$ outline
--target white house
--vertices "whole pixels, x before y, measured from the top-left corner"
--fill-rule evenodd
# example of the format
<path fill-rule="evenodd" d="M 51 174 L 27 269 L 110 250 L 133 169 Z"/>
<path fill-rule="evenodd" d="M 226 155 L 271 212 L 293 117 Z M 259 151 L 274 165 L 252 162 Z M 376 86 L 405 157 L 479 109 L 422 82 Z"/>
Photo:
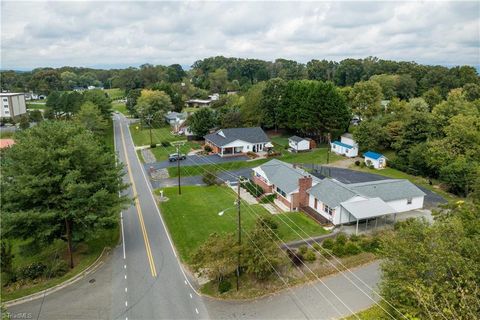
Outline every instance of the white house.
<path fill-rule="evenodd" d="M 24 93 L 0 93 L 1 104 L 0 113 L 0 118 L 13 118 L 27 113 L 25 95 Z"/>
<path fill-rule="evenodd" d="M 302 138 L 297 136 L 293 136 L 288 139 L 289 146 L 289 150 L 295 152 L 307 151 L 315 147 L 315 143 L 312 139 L 308 138 Z"/>
<path fill-rule="evenodd" d="M 256 153 L 264 151 L 268 148 L 273 146 L 270 142 L 270 140 L 263 130 L 259 127 L 252 127 L 250 128 L 235 128 L 221 129 L 211 134 L 204 136 L 206 145 L 209 145 L 213 151 L 221 156 L 230 156 L 244 154 L 248 152 L 252 152 Z"/>
<path fill-rule="evenodd" d="M 363 155 L 364 157 L 364 161 L 367 166 L 373 165 L 372 166 L 376 169 L 381 169 L 386 167 L 387 163 L 387 158 L 383 155 L 375 152 L 369 151 L 368 151 Z"/>
<path fill-rule="evenodd" d="M 324 218 L 328 220 L 335 225 L 356 222 L 358 227 L 359 220 L 371 219 L 407 211 L 423 208 L 423 205 L 425 193 L 413 184 L 407 180 L 401 179 L 390 179 L 384 180 L 350 184 L 344 184 L 334 179 L 324 179 L 309 190 L 309 206 Z"/>
<path fill-rule="evenodd" d="M 354 140 L 352 135 L 348 133 L 344 133 L 341 137 L 341 141 L 335 141 L 331 143 L 331 151 L 341 155 L 344 155 L 348 157 L 356 157 L 358 154 L 358 145 Z"/>

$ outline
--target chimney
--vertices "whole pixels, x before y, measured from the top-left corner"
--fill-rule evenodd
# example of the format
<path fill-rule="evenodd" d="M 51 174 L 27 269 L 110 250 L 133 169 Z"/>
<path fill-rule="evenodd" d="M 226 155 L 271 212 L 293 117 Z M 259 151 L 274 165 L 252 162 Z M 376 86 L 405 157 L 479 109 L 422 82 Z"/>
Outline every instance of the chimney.
<path fill-rule="evenodd" d="M 298 180 L 299 186 L 299 205 L 300 207 L 304 207 L 308 206 L 309 195 L 307 194 L 307 190 L 311 188 L 312 186 L 312 178 L 310 175 L 301 178 Z"/>

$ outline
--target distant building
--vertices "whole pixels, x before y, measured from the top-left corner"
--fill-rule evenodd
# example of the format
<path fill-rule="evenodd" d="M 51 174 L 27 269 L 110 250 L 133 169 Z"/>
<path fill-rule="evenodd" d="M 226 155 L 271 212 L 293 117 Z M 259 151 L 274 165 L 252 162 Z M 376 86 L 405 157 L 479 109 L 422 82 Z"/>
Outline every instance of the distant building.
<path fill-rule="evenodd" d="M 168 112 L 164 117 L 166 122 L 171 125 L 174 131 L 174 132 L 178 132 L 183 124 L 186 120 L 187 118 L 187 114 L 185 113 L 172 112 Z"/>
<path fill-rule="evenodd" d="M 288 139 L 289 146 L 289 150 L 295 152 L 307 151 L 316 147 L 315 141 L 309 138 L 302 138 L 297 136 L 293 136 Z"/>
<path fill-rule="evenodd" d="M 24 93 L 25 95 L 25 100 L 29 101 L 30 100 L 37 100 L 38 98 L 38 94 L 32 93 L 34 92 L 30 92 L 28 93 Z"/>
<path fill-rule="evenodd" d="M 218 93 L 214 93 L 214 94 L 208 96 L 208 99 L 191 99 L 187 101 L 186 102 L 187 106 L 190 107 L 210 107 L 213 101 L 215 101 L 219 100 L 220 96 Z"/>
<path fill-rule="evenodd" d="M 26 106 L 25 93 L 0 93 L 1 103 L 0 118 L 14 118 L 22 115 L 27 113 Z"/>
<path fill-rule="evenodd" d="M 356 157 L 358 154 L 358 145 L 351 134 L 347 133 L 344 133 L 341 137 L 341 141 L 335 141 L 331 143 L 331 151 L 341 155 L 344 155 L 348 157 Z"/>
<path fill-rule="evenodd" d="M 241 155 L 250 152 L 258 153 L 264 151 L 272 146 L 268 137 L 260 127 L 250 127 L 246 128 L 233 128 L 221 129 L 211 134 L 204 136 L 206 145 L 209 145 L 215 153 L 219 154 L 221 157 L 228 156 Z"/>

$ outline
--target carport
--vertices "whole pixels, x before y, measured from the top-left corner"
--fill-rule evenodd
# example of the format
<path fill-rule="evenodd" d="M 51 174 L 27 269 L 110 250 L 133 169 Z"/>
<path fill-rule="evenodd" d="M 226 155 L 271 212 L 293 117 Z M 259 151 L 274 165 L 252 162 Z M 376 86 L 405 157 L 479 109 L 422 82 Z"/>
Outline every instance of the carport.
<path fill-rule="evenodd" d="M 396 211 L 390 206 L 381 199 L 379 198 L 371 198 L 369 199 L 349 202 L 345 202 L 341 203 L 341 207 L 346 210 L 349 214 L 355 218 L 356 222 L 356 227 L 355 234 L 358 235 L 359 222 L 362 220 L 366 220 L 366 229 L 367 227 L 369 219 L 375 219 L 375 228 L 377 227 L 378 217 L 386 217 L 391 214 L 395 215 L 394 216 L 394 220 L 395 222 Z M 341 209 L 340 214 L 340 221 L 342 221 L 342 210 Z"/>

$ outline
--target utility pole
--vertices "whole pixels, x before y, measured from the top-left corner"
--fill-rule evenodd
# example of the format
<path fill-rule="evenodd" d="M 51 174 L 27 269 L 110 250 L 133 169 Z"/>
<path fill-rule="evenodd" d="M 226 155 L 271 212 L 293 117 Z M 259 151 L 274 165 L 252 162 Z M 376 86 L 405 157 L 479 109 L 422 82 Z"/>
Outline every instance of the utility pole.
<path fill-rule="evenodd" d="M 180 167 L 180 157 L 179 146 L 177 143 L 176 147 L 177 157 L 177 166 L 178 184 L 178 194 L 181 195 L 181 184 Z"/>
<path fill-rule="evenodd" d="M 327 166 L 329 163 L 329 158 L 331 147 L 331 136 L 330 132 L 328 132 L 327 137 L 328 142 L 327 151 Z M 331 174 L 330 176 L 330 168 L 328 168 L 328 177 L 330 178 Z"/>
<path fill-rule="evenodd" d="M 241 205 L 240 198 L 241 200 L 240 193 L 240 177 L 238 177 L 237 184 L 237 204 L 238 224 L 238 255 L 237 266 L 237 270 L 236 275 L 237 273 L 236 282 L 236 286 L 237 292 L 239 289 L 239 285 L 240 269 L 241 251 L 240 246 L 241 248 Z"/>

